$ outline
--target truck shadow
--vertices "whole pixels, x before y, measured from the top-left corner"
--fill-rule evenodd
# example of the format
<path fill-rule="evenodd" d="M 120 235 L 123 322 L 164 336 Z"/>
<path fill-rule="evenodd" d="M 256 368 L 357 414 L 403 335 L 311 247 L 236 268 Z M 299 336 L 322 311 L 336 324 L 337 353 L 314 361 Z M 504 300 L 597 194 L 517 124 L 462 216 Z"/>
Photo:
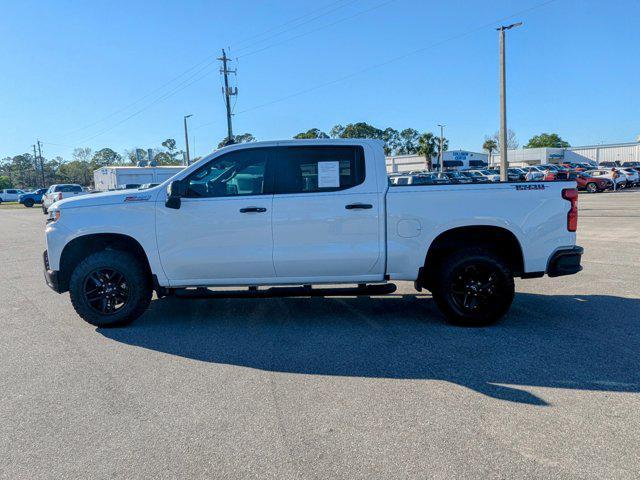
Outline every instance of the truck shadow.
<path fill-rule="evenodd" d="M 527 386 L 619 392 L 639 392 L 640 385 L 640 299 L 600 295 L 574 296 L 553 296 L 521 293 L 517 295 L 510 314 L 500 323 L 491 327 L 475 329 L 453 327 L 446 324 L 427 295 L 394 295 L 375 297 L 282 298 L 241 299 L 206 299 L 190 300 L 170 298 L 155 301 L 147 313 L 126 329 L 97 329 L 104 336 L 119 342 L 200 361 L 241 366 L 277 372 L 378 378 L 443 380 L 461 385 L 497 399 L 541 406 L 548 403 L 528 391 Z"/>

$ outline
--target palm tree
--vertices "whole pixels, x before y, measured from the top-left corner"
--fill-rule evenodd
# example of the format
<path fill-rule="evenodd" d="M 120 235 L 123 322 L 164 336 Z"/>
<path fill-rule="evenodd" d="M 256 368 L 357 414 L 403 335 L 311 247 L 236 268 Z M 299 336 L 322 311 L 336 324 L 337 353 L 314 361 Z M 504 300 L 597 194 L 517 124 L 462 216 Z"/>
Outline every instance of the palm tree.
<path fill-rule="evenodd" d="M 437 153 L 437 145 L 438 141 L 432 132 L 424 132 L 418 139 L 418 154 L 425 156 L 425 165 L 427 170 L 431 170 L 431 160 L 433 156 Z"/>
<path fill-rule="evenodd" d="M 496 140 L 492 138 L 486 138 L 485 141 L 482 146 L 483 150 L 487 151 L 489 155 L 489 158 L 487 163 L 488 165 L 491 161 L 492 152 L 497 151 L 498 147 Z"/>

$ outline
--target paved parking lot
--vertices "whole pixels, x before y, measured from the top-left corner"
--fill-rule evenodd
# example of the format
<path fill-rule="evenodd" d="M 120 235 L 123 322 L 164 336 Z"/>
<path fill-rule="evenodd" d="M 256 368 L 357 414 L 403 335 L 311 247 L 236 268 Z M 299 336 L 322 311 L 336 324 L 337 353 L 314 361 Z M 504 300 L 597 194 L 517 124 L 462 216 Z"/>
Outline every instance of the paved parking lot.
<path fill-rule="evenodd" d="M 0 478 L 481 478 L 638 478 L 640 463 L 640 191 L 580 196 L 581 212 L 578 243 L 585 247 L 584 271 L 573 277 L 519 281 L 517 297 L 510 314 L 499 325 L 478 330 L 446 326 L 428 295 L 417 295 L 410 284 L 400 284 L 396 294 L 370 298 L 341 298 L 156 300 L 142 318 L 126 329 L 101 330 L 84 323 L 73 312 L 67 295 L 57 295 L 44 285 L 41 270 L 44 218 L 39 209 L 0 208 Z"/>

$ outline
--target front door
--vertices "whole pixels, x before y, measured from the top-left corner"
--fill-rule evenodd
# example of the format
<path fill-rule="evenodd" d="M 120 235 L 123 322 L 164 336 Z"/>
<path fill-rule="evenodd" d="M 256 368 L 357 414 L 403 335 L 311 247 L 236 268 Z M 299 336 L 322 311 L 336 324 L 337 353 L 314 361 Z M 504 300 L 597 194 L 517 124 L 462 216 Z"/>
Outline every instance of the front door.
<path fill-rule="evenodd" d="M 337 282 L 378 281 L 383 279 L 385 265 L 383 251 L 384 236 L 381 226 L 384 213 L 377 186 L 375 172 L 365 172 L 364 148 L 358 146 L 279 146 L 275 174 L 275 187 L 273 203 L 273 228 L 274 250 L 273 257 L 278 280 L 294 283 L 298 281 Z"/>
<path fill-rule="evenodd" d="M 165 208 L 162 198 L 157 207 L 157 236 L 160 259 L 165 273 L 173 286 L 241 284 L 251 284 L 260 279 L 275 277 L 272 255 L 273 245 L 271 226 L 273 196 L 271 192 L 271 160 L 274 150 L 267 148 L 253 148 L 228 152 L 211 160 L 187 177 L 188 187 L 179 209 Z"/>

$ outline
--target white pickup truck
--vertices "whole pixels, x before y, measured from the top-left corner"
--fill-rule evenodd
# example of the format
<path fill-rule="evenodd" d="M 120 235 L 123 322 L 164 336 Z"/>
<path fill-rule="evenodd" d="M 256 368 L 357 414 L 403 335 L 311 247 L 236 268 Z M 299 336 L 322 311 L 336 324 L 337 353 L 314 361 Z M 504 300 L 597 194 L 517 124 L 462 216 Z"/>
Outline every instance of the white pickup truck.
<path fill-rule="evenodd" d="M 83 189 L 82 185 L 76 184 L 55 184 L 50 186 L 42 198 L 42 210 L 45 215 L 48 213 L 48 209 L 55 203 L 64 199 L 73 198 L 88 194 L 89 192 Z"/>
<path fill-rule="evenodd" d="M 95 194 L 54 203 L 49 210 L 44 258 L 46 283 L 59 293 L 68 291 L 77 313 L 91 324 L 105 327 L 127 324 L 145 312 L 155 291 L 159 298 L 189 287 L 244 286 L 255 292 L 257 286 L 304 285 L 308 289 L 320 284 L 358 284 L 363 295 L 369 285 L 404 280 L 414 281 L 417 290 L 428 289 L 447 319 L 456 324 L 487 325 L 506 314 L 514 297 L 514 277 L 527 278 L 573 274 L 581 270 L 582 248 L 576 246 L 577 196 L 576 182 L 556 182 L 389 186 L 382 143 L 374 140 L 295 140 L 232 145 L 215 152 L 152 189 Z"/>

